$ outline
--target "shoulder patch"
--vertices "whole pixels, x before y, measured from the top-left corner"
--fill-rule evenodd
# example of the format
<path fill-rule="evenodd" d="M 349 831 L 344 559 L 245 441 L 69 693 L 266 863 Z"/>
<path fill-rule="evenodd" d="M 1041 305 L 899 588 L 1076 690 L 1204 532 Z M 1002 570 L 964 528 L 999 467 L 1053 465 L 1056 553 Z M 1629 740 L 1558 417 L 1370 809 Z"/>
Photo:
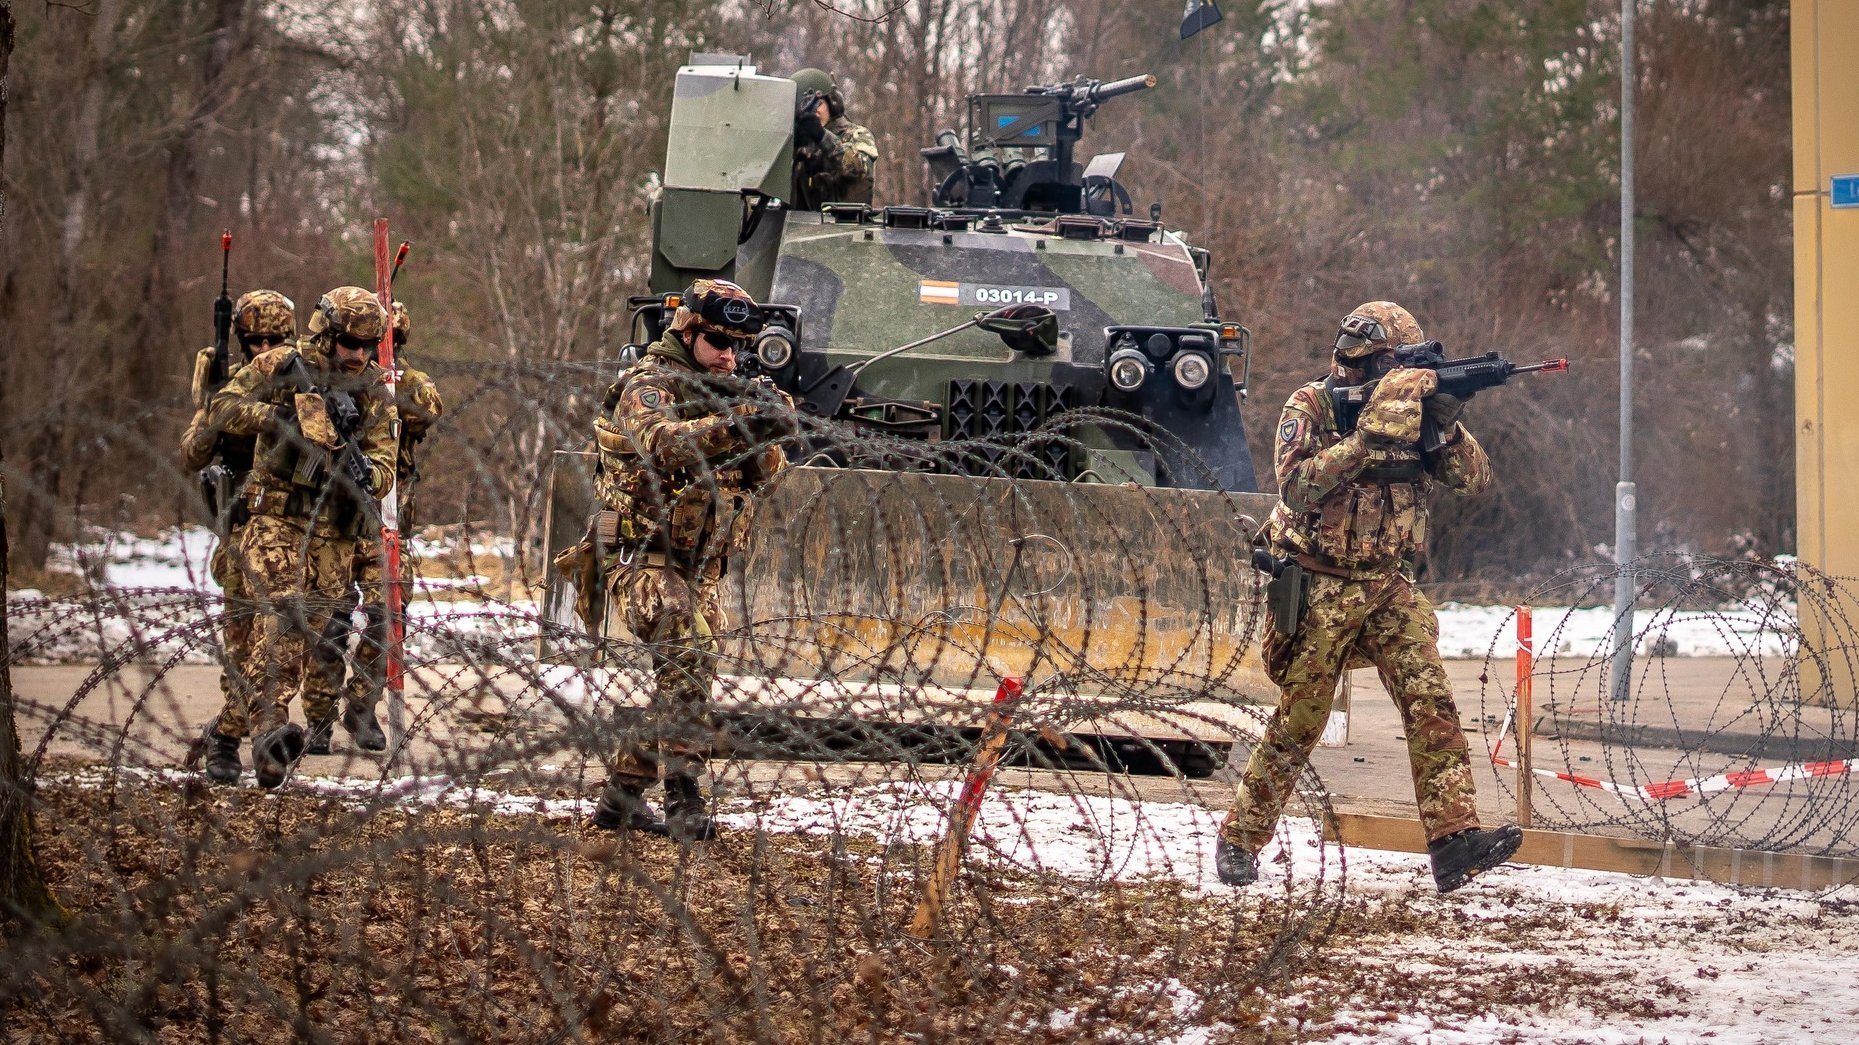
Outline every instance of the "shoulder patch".
<path fill-rule="evenodd" d="M 1288 418 L 1282 422 L 1279 431 L 1281 441 L 1286 444 L 1290 444 L 1298 440 L 1302 435 L 1307 422 L 1301 418 Z"/>
<path fill-rule="evenodd" d="M 648 409 L 657 409 L 661 401 L 661 394 L 659 390 L 648 388 L 641 391 L 639 395 L 639 402 Z"/>

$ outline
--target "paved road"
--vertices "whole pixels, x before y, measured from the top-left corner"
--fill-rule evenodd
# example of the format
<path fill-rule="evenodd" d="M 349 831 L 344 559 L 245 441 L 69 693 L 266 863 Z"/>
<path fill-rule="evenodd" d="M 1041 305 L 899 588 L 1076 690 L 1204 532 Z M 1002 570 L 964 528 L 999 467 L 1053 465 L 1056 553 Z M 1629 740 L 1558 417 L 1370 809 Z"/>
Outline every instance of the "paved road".
<path fill-rule="evenodd" d="M 1851 713 L 1789 704 L 1784 661 L 1747 662 L 1726 658 L 1673 658 L 1644 662 L 1634 698 L 1622 705 L 1600 699 L 1602 680 L 1583 663 L 1540 662 L 1533 688 L 1538 711 L 1534 747 L 1538 767 L 1638 785 L 1777 764 L 1759 757 L 1782 740 L 1800 752 L 1850 746 L 1857 730 Z M 29 708 L 19 723 L 29 752 L 41 741 L 52 714 L 64 713 L 48 750 L 54 757 L 176 767 L 196 730 L 218 707 L 216 668 L 184 664 L 155 679 L 146 667 L 131 667 L 92 686 L 67 714 L 62 710 L 92 672 L 80 666 L 15 667 L 13 681 Z M 1766 839 L 1833 844 L 1848 834 L 1859 840 L 1851 776 L 1650 805 L 1557 781 L 1539 779 L 1535 787 L 1537 824 L 1643 835 L 1670 832 L 1722 845 Z M 458 666 L 424 667 L 408 701 L 408 720 L 417 724 L 403 764 L 432 773 L 500 762 L 510 772 L 531 773 L 495 747 L 505 706 L 502 695 L 521 685 L 521 679 L 485 680 Z M 1338 809 L 1412 816 L 1415 808 L 1398 713 L 1371 671 L 1354 672 L 1347 744 L 1317 750 L 1313 766 Z M 1514 682 L 1514 669 L 1473 661 L 1447 662 L 1474 753 L 1482 814 L 1490 823 L 1517 816 L 1513 770 L 1494 768 L 1486 757 L 1503 721 Z M 1009 770 L 1001 783 L 1090 790 L 1224 807 L 1231 802 L 1232 767 L 1209 780 L 1195 781 Z M 785 780 L 851 782 L 892 778 L 905 770 L 873 764 L 738 763 L 724 771 L 726 786 L 760 786 Z M 577 754 L 550 744 L 546 710 L 513 734 L 542 740 L 544 751 L 523 761 L 571 793 L 586 794 L 600 772 Z M 381 757 L 350 750 L 339 730 L 335 756 L 305 760 L 303 774 L 379 776 Z M 1676 736 L 1697 742 L 1688 750 L 1658 745 Z M 924 767 L 928 776 L 960 773 L 958 768 Z"/>

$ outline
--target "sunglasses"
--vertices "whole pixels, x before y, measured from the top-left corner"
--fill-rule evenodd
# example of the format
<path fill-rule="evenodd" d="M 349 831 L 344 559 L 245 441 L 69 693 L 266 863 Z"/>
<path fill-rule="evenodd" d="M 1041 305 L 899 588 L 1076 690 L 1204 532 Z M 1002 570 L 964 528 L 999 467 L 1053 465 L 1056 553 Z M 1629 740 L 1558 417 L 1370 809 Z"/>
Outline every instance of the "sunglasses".
<path fill-rule="evenodd" d="M 716 333 L 711 331 L 702 331 L 701 336 L 710 343 L 712 347 L 720 351 L 728 351 L 736 353 L 747 353 L 752 343 L 752 339 L 745 337 L 733 337 Z"/>
<path fill-rule="evenodd" d="M 334 340 L 339 347 L 350 350 L 374 350 L 378 348 L 381 338 L 366 339 L 353 337 L 349 335 L 337 335 Z"/>
<path fill-rule="evenodd" d="M 1351 315 L 1341 322 L 1339 334 L 1334 346 L 1337 351 L 1346 353 L 1370 343 L 1387 340 L 1387 336 L 1383 327 L 1378 321 L 1364 317 Z"/>
<path fill-rule="evenodd" d="M 245 346 L 263 346 L 267 347 L 286 344 L 289 340 L 288 335 L 274 334 L 252 335 L 242 336 L 240 340 Z"/>

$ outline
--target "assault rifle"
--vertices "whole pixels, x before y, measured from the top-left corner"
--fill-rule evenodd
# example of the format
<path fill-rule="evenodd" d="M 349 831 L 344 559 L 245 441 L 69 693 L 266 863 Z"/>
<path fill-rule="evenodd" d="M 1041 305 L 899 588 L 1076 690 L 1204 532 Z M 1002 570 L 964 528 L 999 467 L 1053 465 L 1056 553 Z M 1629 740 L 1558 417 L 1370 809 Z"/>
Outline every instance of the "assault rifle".
<path fill-rule="evenodd" d="M 1446 360 L 1441 342 L 1428 341 L 1397 348 L 1393 369 L 1416 367 L 1435 371 L 1438 383 L 1436 394 L 1446 394 L 1463 400 L 1471 398 L 1476 392 L 1502 385 L 1517 374 L 1563 372 L 1568 369 L 1567 357 L 1520 365 L 1510 362 L 1496 352 L 1458 360 Z M 1362 384 L 1333 388 L 1331 392 L 1340 430 L 1346 434 L 1354 430 L 1362 408 L 1367 404 L 1379 382 L 1378 378 Z M 1426 452 L 1436 451 L 1444 445 L 1444 435 L 1430 418 L 1423 418 L 1420 446 Z"/>
<path fill-rule="evenodd" d="M 229 293 L 229 264 L 232 235 L 229 228 L 222 232 L 222 288 L 214 304 L 215 341 L 205 390 L 207 401 L 228 381 L 230 366 L 230 344 L 234 302 Z M 224 438 L 216 443 L 215 460 L 199 472 L 198 477 L 209 514 L 218 521 L 222 511 L 230 509 L 233 498 L 233 486 L 236 478 L 224 460 Z"/>
<path fill-rule="evenodd" d="M 292 381 L 296 393 L 317 395 L 322 398 L 330 421 L 343 442 L 335 454 L 336 461 L 353 490 L 348 492 L 353 501 L 362 502 L 373 494 L 371 470 L 356 444 L 362 425 L 361 412 L 352 394 L 346 390 L 320 388 L 312 380 L 301 356 L 296 356 L 283 373 Z M 302 454 L 293 481 L 300 485 L 315 487 L 322 484 L 322 460 L 315 455 Z"/>

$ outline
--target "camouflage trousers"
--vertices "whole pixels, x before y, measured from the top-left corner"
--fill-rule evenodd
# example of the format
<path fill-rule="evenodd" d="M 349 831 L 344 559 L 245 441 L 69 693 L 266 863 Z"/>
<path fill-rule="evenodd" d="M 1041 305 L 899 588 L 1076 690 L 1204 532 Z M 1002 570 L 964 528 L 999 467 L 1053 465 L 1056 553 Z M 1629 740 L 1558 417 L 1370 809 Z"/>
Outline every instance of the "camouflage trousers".
<path fill-rule="evenodd" d="M 613 784 L 641 791 L 663 777 L 701 777 L 713 748 L 715 728 L 708 716 L 709 695 L 716 673 L 717 635 L 728 626 L 717 596 L 717 578 L 711 570 L 705 576 L 673 566 L 624 566 L 610 572 L 608 582 L 609 599 L 635 637 L 648 645 L 655 684 L 640 728 L 623 734 L 609 775 Z"/>
<path fill-rule="evenodd" d="M 348 606 L 355 538 L 333 535 L 321 527 L 311 529 L 305 520 L 255 514 L 244 528 L 240 546 L 241 568 L 257 611 L 252 650 L 256 692 L 251 709 L 250 730 L 263 733 L 289 722 L 289 702 L 301 692 L 306 719 L 315 723 L 335 718 L 335 690 L 325 666 L 332 655 L 339 662 L 342 651 L 324 638 L 332 632 L 331 621 Z M 222 721 L 222 732 L 234 735 Z"/>
<path fill-rule="evenodd" d="M 244 573 L 239 567 L 238 548 L 244 529 L 241 525 L 217 544 L 210 560 L 209 573 L 223 591 L 221 635 L 223 652 L 220 679 L 222 702 L 218 730 L 227 736 L 244 736 L 249 716 L 250 689 L 253 676 L 252 650 L 255 627 L 255 609 L 250 599 Z"/>
<path fill-rule="evenodd" d="M 1432 603 L 1401 573 L 1382 578 L 1358 581 L 1314 574 L 1300 628 L 1291 640 L 1269 635 L 1263 653 L 1267 673 L 1281 688 L 1280 701 L 1261 742 L 1254 748 L 1243 773 L 1235 805 L 1221 828 L 1228 840 L 1257 852 L 1269 839 L 1331 711 L 1340 674 L 1353 655 L 1372 662 L 1401 713 L 1419 811 L 1428 842 L 1479 824 L 1469 754 L 1448 680 L 1437 651 L 1438 623 Z"/>
<path fill-rule="evenodd" d="M 347 706 L 377 707 L 385 684 L 387 661 L 387 614 L 382 580 L 384 575 L 383 545 L 378 535 L 368 535 L 354 540 L 350 572 L 353 587 L 345 587 L 346 602 L 338 610 L 315 666 L 324 677 L 317 682 L 317 692 L 331 694 L 330 705 L 332 715 L 336 693 Z M 351 662 L 345 661 L 343 654 L 355 607 L 361 608 L 365 622 Z M 412 587 L 412 560 L 403 545 L 400 564 L 403 604 Z"/>

